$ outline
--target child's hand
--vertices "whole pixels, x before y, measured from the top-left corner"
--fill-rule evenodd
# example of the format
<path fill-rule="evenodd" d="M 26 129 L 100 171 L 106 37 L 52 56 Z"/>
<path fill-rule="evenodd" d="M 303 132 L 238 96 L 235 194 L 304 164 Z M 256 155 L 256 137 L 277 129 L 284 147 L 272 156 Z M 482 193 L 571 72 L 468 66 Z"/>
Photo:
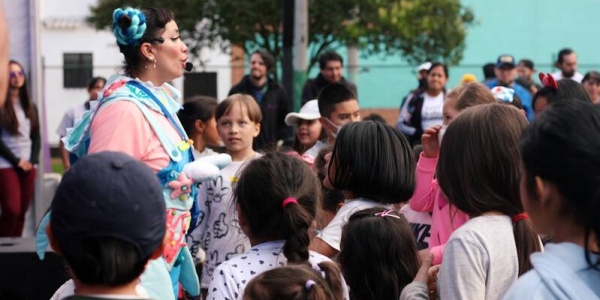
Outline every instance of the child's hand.
<path fill-rule="evenodd" d="M 434 126 L 425 130 L 421 138 L 422 142 L 423 149 L 423 153 L 424 157 L 431 158 L 437 158 L 439 155 L 440 144 L 439 141 L 439 133 L 442 127 L 438 125 L 439 126 Z"/>
<path fill-rule="evenodd" d="M 432 266 L 433 255 L 431 254 L 424 259 L 420 268 L 416 276 L 415 277 L 414 282 L 420 282 L 425 283 L 428 287 L 430 299 L 436 299 L 437 297 L 436 293 L 437 289 L 437 275 L 439 271 L 440 266 Z"/>

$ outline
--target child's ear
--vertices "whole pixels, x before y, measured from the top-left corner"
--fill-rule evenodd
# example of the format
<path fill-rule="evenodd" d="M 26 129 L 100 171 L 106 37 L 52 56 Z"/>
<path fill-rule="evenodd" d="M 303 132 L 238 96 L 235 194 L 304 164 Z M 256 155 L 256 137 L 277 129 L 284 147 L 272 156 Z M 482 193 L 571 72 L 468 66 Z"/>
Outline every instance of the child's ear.
<path fill-rule="evenodd" d="M 61 251 L 54 237 L 50 227 L 50 223 L 49 222 L 46 226 L 45 230 L 48 237 L 49 242 L 51 247 L 54 251 L 56 253 L 60 255 L 61 253 Z"/>
<path fill-rule="evenodd" d="M 248 226 L 246 218 L 240 207 L 240 206 L 237 202 L 236 205 L 236 211 L 238 219 L 238 223 L 243 232 L 247 235 L 248 235 L 247 230 L 248 230 L 247 226 Z"/>
<path fill-rule="evenodd" d="M 195 132 L 200 133 L 198 134 L 203 134 L 204 131 L 206 127 L 204 123 L 200 120 L 196 120 L 194 124 L 194 128 Z"/>
<path fill-rule="evenodd" d="M 255 131 L 253 135 L 254 139 L 255 138 L 259 135 L 261 127 L 261 124 L 259 123 L 255 123 Z"/>

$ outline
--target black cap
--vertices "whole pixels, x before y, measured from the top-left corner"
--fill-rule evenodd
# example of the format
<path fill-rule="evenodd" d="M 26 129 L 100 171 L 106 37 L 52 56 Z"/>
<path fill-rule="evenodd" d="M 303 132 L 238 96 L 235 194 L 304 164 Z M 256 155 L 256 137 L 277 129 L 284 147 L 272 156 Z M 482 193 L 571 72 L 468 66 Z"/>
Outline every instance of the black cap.
<path fill-rule="evenodd" d="M 88 155 L 78 160 L 64 175 L 53 199 L 50 226 L 53 235 L 60 249 L 64 254 L 74 258 L 78 257 L 80 246 L 83 239 L 91 237 L 111 237 L 131 243 L 138 249 L 140 257 L 146 259 L 162 244 L 166 229 L 166 208 L 161 185 L 155 173 L 143 163 L 123 153 L 117 152 L 100 152 L 100 153 Z"/>
<path fill-rule="evenodd" d="M 514 68 L 516 66 L 514 57 L 510 55 L 500 55 L 497 60 L 496 67 L 501 68 L 507 66 Z"/>

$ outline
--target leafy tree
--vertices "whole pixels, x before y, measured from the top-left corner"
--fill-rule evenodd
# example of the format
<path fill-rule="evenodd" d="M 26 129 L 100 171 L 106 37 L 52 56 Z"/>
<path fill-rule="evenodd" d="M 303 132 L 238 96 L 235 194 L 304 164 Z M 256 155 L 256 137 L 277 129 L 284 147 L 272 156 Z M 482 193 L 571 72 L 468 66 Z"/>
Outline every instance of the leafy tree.
<path fill-rule="evenodd" d="M 459 0 L 309 0 L 309 50 L 310 58 L 308 71 L 314 66 L 320 53 L 327 49 L 345 46 L 356 46 L 365 55 L 400 55 L 413 65 L 425 61 L 443 61 L 451 65 L 459 63 L 462 58 L 467 28 L 474 23 L 474 16 L 471 10 L 462 6 Z M 183 37 L 190 48 L 191 55 L 196 55 L 201 47 L 218 45 L 224 52 L 233 45 L 240 45 L 247 53 L 259 48 L 264 48 L 278 58 L 282 55 L 282 1 L 277 0 L 99 0 L 97 5 L 91 8 L 91 15 L 87 21 L 99 29 L 109 27 L 113 10 L 124 5 L 143 7 L 167 7 L 175 13 L 177 22 Z"/>

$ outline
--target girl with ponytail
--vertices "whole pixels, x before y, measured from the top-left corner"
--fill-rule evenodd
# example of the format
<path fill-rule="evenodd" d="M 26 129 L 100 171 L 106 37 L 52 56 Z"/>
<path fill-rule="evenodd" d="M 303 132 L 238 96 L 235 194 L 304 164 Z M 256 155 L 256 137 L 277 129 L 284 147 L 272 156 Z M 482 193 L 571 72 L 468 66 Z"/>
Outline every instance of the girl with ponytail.
<path fill-rule="evenodd" d="M 287 265 L 301 265 L 314 266 L 330 259 L 308 250 L 311 235 L 310 230 L 317 213 L 317 208 L 320 202 L 319 183 L 316 176 L 312 172 L 302 161 L 282 153 L 268 153 L 262 157 L 251 161 L 243 170 L 234 189 L 234 196 L 240 227 L 248 238 L 252 247 L 249 251 L 223 262 L 215 271 L 208 290 L 208 299 L 242 299 L 245 287 L 253 277 L 272 269 Z M 344 288 L 344 299 L 349 293 Z"/>

